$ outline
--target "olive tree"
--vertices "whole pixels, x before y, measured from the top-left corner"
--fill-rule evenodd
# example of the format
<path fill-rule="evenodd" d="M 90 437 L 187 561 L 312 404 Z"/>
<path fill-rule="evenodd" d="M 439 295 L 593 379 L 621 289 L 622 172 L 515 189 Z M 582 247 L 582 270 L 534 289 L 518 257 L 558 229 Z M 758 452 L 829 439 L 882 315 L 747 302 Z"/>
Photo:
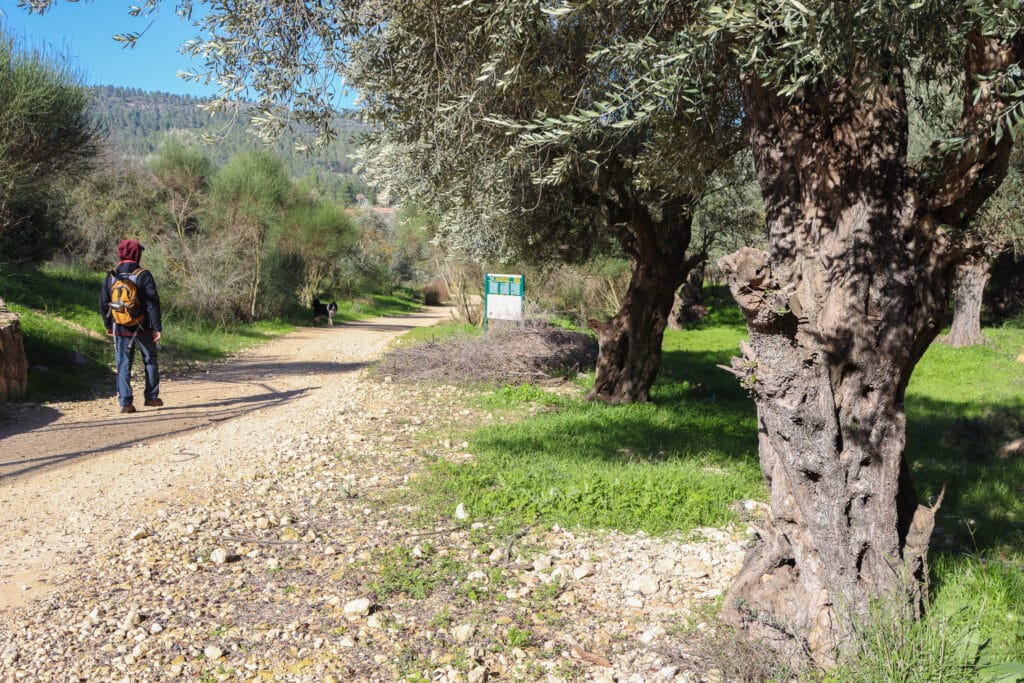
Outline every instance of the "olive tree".
<path fill-rule="evenodd" d="M 645 16 L 597 2 L 566 17 L 551 3 L 508 3 L 501 0 L 453 5 L 449 3 L 399 3 L 387 9 L 382 25 L 353 44 L 351 73 L 365 100 L 364 113 L 384 126 L 378 140 L 389 150 L 370 163 L 404 195 L 433 208 L 447 239 L 464 244 L 469 240 L 491 251 L 502 246 L 508 255 L 537 261 L 582 260 L 609 243 L 616 243 L 632 262 L 632 277 L 618 312 L 609 321 L 589 320 L 601 346 L 591 398 L 617 403 L 647 401 L 660 361 L 661 344 L 676 290 L 702 256 L 689 252 L 695 210 L 713 175 L 728 164 L 739 144 L 739 104 L 728 87 L 706 102 L 705 117 L 696 117 L 685 106 L 683 93 L 664 99 L 643 125 L 622 127 L 629 112 L 606 110 L 595 116 L 600 124 L 577 130 L 547 131 L 544 123 L 578 108 L 596 106 L 623 81 L 635 77 L 635 69 L 613 60 L 588 60 L 586 56 L 618 37 L 638 37 L 650 32 Z"/>
<path fill-rule="evenodd" d="M 970 245 L 966 257 L 958 263 L 953 292 L 953 314 L 950 331 L 943 341 L 956 348 L 986 343 L 981 331 L 983 295 L 990 278 L 995 260 L 1007 250 L 1019 250 L 1024 243 L 1024 154 L 1017 145 L 1013 151 L 1006 178 L 994 195 L 984 204 L 970 224 Z"/>
<path fill-rule="evenodd" d="M 604 109 L 629 109 L 638 126 L 679 88 L 697 102 L 718 92 L 720 83 L 708 83 L 707 68 L 736 85 L 765 212 L 767 250 L 744 247 L 718 261 L 746 320 L 750 338 L 730 367 L 757 403 L 760 462 L 772 498 L 769 517 L 759 526 L 758 539 L 727 595 L 723 613 L 728 622 L 826 661 L 849 640 L 850 626 L 879 597 L 901 601 L 919 614 L 927 603 L 928 547 L 941 494 L 930 504 L 919 499 L 904 452 L 906 437 L 904 394 L 914 368 L 943 325 L 957 268 L 973 252 L 972 220 L 1003 180 L 1024 108 L 1021 65 L 1023 8 L 1016 2 L 922 0 L 918 2 L 735 0 L 728 2 L 621 1 L 621 7 L 653 17 L 651 36 L 667 23 L 672 29 L 669 39 L 616 42 L 594 56 L 614 55 L 626 66 L 642 63 L 649 67 L 607 100 Z M 907 154 L 912 99 L 908 82 L 926 89 L 921 108 L 930 116 L 940 116 L 944 92 L 957 92 L 961 105 L 948 125 L 951 134 L 933 141 L 918 161 Z M 566 126 L 599 126 L 600 117 L 578 109 L 546 125 L 553 135 Z M 566 13 L 576 12 L 577 3 L 565 3 Z"/>
<path fill-rule="evenodd" d="M 714 53 L 735 65 L 749 140 L 764 204 L 768 234 L 768 251 L 746 247 L 720 260 L 751 337 L 731 366 L 757 404 L 760 462 L 770 491 L 771 511 L 744 566 L 726 596 L 725 617 L 759 634 L 800 644 L 823 659 L 848 636 L 850 621 L 875 598 L 890 597 L 922 610 L 927 594 L 927 553 L 937 505 L 920 501 L 904 453 L 906 434 L 904 394 L 915 365 L 943 326 L 957 265 L 966 258 L 965 228 L 1005 175 L 1020 114 L 1021 9 L 1019 2 L 937 1 L 905 2 L 739 0 L 729 3 L 661 3 L 675 30 L 672 40 L 656 46 L 622 44 L 617 51 L 652 63 L 650 76 L 623 96 L 636 101 L 681 77 L 691 81 L 686 70 Z M 959 91 L 961 103 L 950 139 L 936 141 L 917 164 L 908 160 L 909 80 Z"/>

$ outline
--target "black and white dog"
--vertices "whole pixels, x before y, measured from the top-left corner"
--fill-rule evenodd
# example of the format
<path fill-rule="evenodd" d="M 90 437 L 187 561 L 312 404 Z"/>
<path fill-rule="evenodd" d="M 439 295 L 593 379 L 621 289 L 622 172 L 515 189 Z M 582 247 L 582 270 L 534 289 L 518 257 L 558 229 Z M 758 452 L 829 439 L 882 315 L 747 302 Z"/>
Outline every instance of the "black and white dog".
<path fill-rule="evenodd" d="M 319 323 L 322 318 L 326 317 L 329 325 L 333 325 L 333 318 L 339 308 L 336 302 L 324 303 L 315 298 L 312 303 L 314 318 L 314 323 Z"/>

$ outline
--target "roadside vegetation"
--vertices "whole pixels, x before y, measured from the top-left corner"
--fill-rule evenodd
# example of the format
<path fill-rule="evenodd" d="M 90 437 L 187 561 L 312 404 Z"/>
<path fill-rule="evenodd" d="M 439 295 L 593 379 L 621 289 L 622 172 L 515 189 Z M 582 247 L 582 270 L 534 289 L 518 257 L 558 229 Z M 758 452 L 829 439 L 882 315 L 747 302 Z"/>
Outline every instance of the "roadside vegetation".
<path fill-rule="evenodd" d="M 40 402 L 70 400 L 113 392 L 113 351 L 97 309 L 103 274 L 80 266 L 0 264 L 0 289 L 9 308 L 20 316 L 26 354 L 30 364 L 28 390 L 24 400 Z M 281 318 L 224 324 L 192 318 L 166 317 L 161 350 L 161 369 L 167 374 L 182 371 L 201 363 L 215 362 L 311 323 L 310 311 L 297 304 Z M 420 305 L 411 290 L 396 290 L 393 294 L 371 295 L 340 301 L 336 322 L 407 313 L 418 309 Z"/>
<path fill-rule="evenodd" d="M 469 376 L 471 407 L 492 412 L 494 423 L 456 436 L 473 458 L 463 461 L 438 458 L 416 488 L 429 509 L 439 517 L 450 515 L 453 503 L 462 502 L 471 519 L 485 519 L 504 530 L 560 525 L 564 528 L 683 535 L 701 527 L 757 521 L 768 500 L 758 463 L 756 411 L 737 380 L 716 366 L 727 363 L 747 331 L 722 288 L 705 291 L 710 315 L 686 329 L 666 332 L 662 366 L 649 403 L 615 407 L 584 400 L 594 374 L 585 372 L 572 383 L 527 383 L 484 389 Z M 1024 502 L 1019 482 L 1024 481 L 1024 458 L 996 458 L 997 450 L 1024 429 L 1024 366 L 1015 359 L 1024 341 L 1024 328 L 1013 323 L 984 330 L 987 345 L 960 349 L 935 344 L 922 359 L 907 391 L 908 454 L 923 499 L 934 498 L 943 487 L 947 489 L 932 544 L 930 609 L 920 622 L 894 607 L 899 601 L 879 601 L 857 624 L 858 645 L 840 667 L 826 676 L 828 681 L 1020 680 L 1024 653 Z M 417 330 L 399 341 L 399 348 L 419 342 L 443 345 L 457 329 L 450 325 Z M 762 670 L 752 658 L 734 663 L 738 677 Z M 813 681 L 827 674 L 808 671 L 802 676 Z"/>

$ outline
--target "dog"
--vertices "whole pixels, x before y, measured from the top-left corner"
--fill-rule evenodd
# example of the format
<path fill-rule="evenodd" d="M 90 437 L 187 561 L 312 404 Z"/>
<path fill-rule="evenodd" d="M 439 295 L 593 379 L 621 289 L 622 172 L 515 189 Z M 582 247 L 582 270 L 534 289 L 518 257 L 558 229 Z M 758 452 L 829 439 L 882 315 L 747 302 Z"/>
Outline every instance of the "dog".
<path fill-rule="evenodd" d="M 324 303 L 315 298 L 312 303 L 314 318 L 313 316 L 314 323 L 318 323 L 326 316 L 329 325 L 333 325 L 333 318 L 339 308 L 336 302 Z"/>

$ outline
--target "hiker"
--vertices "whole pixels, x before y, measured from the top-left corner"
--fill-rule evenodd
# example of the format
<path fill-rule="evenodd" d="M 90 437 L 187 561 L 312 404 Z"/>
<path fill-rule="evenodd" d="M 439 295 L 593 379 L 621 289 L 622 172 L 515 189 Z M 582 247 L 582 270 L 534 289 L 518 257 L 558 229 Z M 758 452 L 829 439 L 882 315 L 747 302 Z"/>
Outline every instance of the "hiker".
<path fill-rule="evenodd" d="M 100 311 L 108 334 L 114 338 L 118 398 L 121 413 L 136 413 L 130 380 L 135 347 L 140 347 L 145 368 L 144 405 L 158 407 L 164 405 L 159 395 L 158 343 L 161 337 L 160 301 L 155 280 L 151 273 L 139 266 L 143 247 L 137 240 L 125 239 L 118 243 L 118 263 L 116 268 L 107 274 L 100 295 Z"/>

